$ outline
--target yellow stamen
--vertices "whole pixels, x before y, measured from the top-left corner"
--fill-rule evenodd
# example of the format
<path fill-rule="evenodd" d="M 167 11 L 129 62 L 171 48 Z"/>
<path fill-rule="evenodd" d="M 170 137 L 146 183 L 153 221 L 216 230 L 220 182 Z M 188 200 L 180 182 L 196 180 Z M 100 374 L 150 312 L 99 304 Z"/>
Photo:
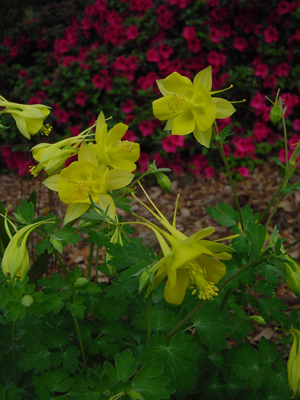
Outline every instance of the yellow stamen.
<path fill-rule="evenodd" d="M 47 136 L 51 133 L 52 128 L 53 127 L 48 124 L 46 124 L 42 126 L 40 130 L 41 134 Z"/>
<path fill-rule="evenodd" d="M 171 96 L 167 101 L 167 105 L 170 111 L 171 111 L 174 113 L 178 112 L 179 111 L 183 111 L 187 103 L 183 94 L 181 93 L 177 94 L 175 93 L 171 95 Z"/>
<path fill-rule="evenodd" d="M 124 141 L 120 141 L 118 144 L 119 149 L 126 152 L 130 153 L 133 149 L 133 147 L 134 147 L 132 142 L 126 140 Z"/>
<path fill-rule="evenodd" d="M 82 181 L 78 183 L 76 188 L 72 196 L 72 201 L 76 201 L 81 200 L 88 198 L 90 193 L 90 189 L 87 182 L 83 180 Z"/>
<path fill-rule="evenodd" d="M 195 261 L 190 262 L 185 268 L 188 269 L 190 276 L 191 281 L 190 285 L 190 289 L 193 289 L 192 293 L 193 295 L 198 292 L 199 299 L 206 300 L 212 300 L 214 296 L 217 296 L 218 288 L 211 282 L 207 281 L 206 276 L 206 270 L 202 267 Z"/>

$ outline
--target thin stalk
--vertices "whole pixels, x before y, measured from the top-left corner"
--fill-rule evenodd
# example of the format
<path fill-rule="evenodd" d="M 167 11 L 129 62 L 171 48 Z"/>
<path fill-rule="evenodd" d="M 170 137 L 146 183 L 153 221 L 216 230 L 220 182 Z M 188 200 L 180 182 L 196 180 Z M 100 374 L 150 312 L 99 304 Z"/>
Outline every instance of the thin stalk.
<path fill-rule="evenodd" d="M 53 253 L 56 259 L 63 270 L 68 277 L 69 274 L 63 262 L 55 249 L 53 249 Z"/>
<path fill-rule="evenodd" d="M 93 256 L 94 247 L 95 243 L 91 243 L 90 249 L 89 262 L 88 266 L 87 279 L 90 280 L 91 276 L 91 270 L 92 266 Z"/>
<path fill-rule="evenodd" d="M 285 150 L 286 162 L 286 171 L 288 168 L 288 161 L 289 163 L 288 154 L 288 150 L 287 133 L 285 119 L 283 115 L 282 115 L 281 119 L 282 119 L 284 135 Z"/>
<path fill-rule="evenodd" d="M 296 163 L 298 157 L 300 153 L 300 142 L 299 142 L 294 150 L 290 159 L 283 179 L 278 189 L 273 197 L 260 217 L 258 221 L 260 223 L 271 207 L 275 201 L 277 197 L 281 194 L 282 191 L 286 186 L 289 180 L 290 179 L 300 163 L 300 160 Z M 273 216 L 280 202 L 279 200 L 274 207 L 275 210 L 272 210 Z"/>
<path fill-rule="evenodd" d="M 297 240 L 288 245 L 283 248 L 286 249 L 287 249 L 296 245 L 299 243 L 300 243 L 300 239 Z"/>
<path fill-rule="evenodd" d="M 237 209 L 239 215 L 242 231 L 243 229 L 243 223 L 240 206 L 239 202 L 235 188 L 230 168 L 225 155 L 223 147 L 219 140 L 217 140 L 217 144 L 223 160 L 227 174 L 232 190 L 232 191 Z M 217 124 L 214 121 L 214 127 L 216 135 L 219 135 Z"/>
<path fill-rule="evenodd" d="M 152 292 L 151 292 L 148 297 L 147 300 L 147 339 L 149 339 L 151 338 L 152 324 Z"/>
<path fill-rule="evenodd" d="M 97 244 L 96 248 L 96 252 L 95 265 L 95 281 L 97 284 L 98 280 L 98 273 L 99 257 L 99 248 Z"/>
<path fill-rule="evenodd" d="M 16 356 L 15 339 L 15 321 L 13 321 L 12 328 L 12 341 L 13 359 L 13 363 L 14 377 L 15 383 L 17 386 L 17 377 L 16 360 Z"/>
<path fill-rule="evenodd" d="M 228 287 L 222 299 L 221 303 L 219 307 L 220 310 L 224 309 L 224 308 L 228 301 L 232 293 L 232 289 L 229 287 Z"/>
<path fill-rule="evenodd" d="M 84 347 L 83 345 L 81 333 L 76 315 L 73 315 L 75 325 L 79 341 L 80 345 L 81 353 L 84 366 L 85 376 L 87 373 L 87 367 L 85 353 Z"/>

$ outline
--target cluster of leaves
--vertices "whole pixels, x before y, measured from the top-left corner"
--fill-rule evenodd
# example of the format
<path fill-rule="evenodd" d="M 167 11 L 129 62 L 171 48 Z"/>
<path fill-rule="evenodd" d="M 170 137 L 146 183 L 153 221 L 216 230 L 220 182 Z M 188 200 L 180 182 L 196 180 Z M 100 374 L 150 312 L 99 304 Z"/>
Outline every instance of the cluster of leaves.
<path fill-rule="evenodd" d="M 83 216 L 83 226 L 90 226 L 81 229 L 89 242 L 105 247 L 110 256 L 108 263 L 100 266 L 100 270 L 108 275 L 112 267 L 116 277 L 100 284 L 86 279 L 79 267 L 64 276 L 57 274 L 41 278 L 48 265 L 41 257 L 60 250 L 60 244 L 75 243 L 81 239 L 72 226 L 58 229 L 59 221 L 41 226 L 42 240 L 36 244 L 37 260 L 33 266 L 31 277 L 14 283 L 1 276 L 0 295 L 1 320 L 0 353 L 2 372 L 0 378 L 0 393 L 3 398 L 21 400 L 57 398 L 75 400 L 83 399 L 91 400 L 123 398 L 133 400 L 192 399 L 273 399 L 284 400 L 290 398 L 283 352 L 278 350 L 274 344 L 263 337 L 257 346 L 246 341 L 253 330 L 253 308 L 268 322 L 272 321 L 284 331 L 300 325 L 300 318 L 295 309 L 287 317 L 283 301 L 274 297 L 275 288 L 283 275 L 281 243 L 276 227 L 270 237 L 268 247 L 264 246 L 266 235 L 266 227 L 257 223 L 258 215 L 248 206 L 241 210 L 240 215 L 229 205 L 220 202 L 219 206 L 208 209 L 209 215 L 238 235 L 232 242 L 235 251 L 231 260 L 227 262 L 227 274 L 222 280 L 218 297 L 212 302 L 201 302 L 189 292 L 181 306 L 172 306 L 165 303 L 162 284 L 153 293 L 151 337 L 147 337 L 147 300 L 139 285 L 139 278 L 143 271 L 157 259 L 152 248 L 144 246 L 140 238 L 123 237 L 124 245 L 110 243 L 101 227 L 103 220 L 92 209 Z M 34 222 L 34 203 L 22 200 L 19 207 L 15 208 L 14 217 L 22 226 Z M 198 309 L 176 333 L 171 330 L 198 305 Z M 291 340 L 282 336 L 280 348 Z M 6 246 L 1 234 L 1 249 Z M 236 278 L 227 281 L 234 273 Z"/>
<path fill-rule="evenodd" d="M 228 99 L 237 100 L 245 98 L 248 102 L 247 106 L 241 103 L 239 113 L 245 115 L 242 126 L 232 117 L 233 129 L 238 133 L 226 146 L 226 152 L 234 168 L 244 176 L 254 167 L 257 155 L 265 154 L 278 146 L 280 139 L 269 121 L 270 104 L 265 100 L 265 94 L 274 99 L 278 87 L 282 90 L 283 100 L 288 107 L 287 124 L 292 144 L 299 140 L 293 134 L 300 129 L 300 123 L 296 116 L 299 109 L 299 30 L 300 10 L 298 2 L 258 1 L 253 2 L 220 0 L 166 0 L 90 1 L 52 2 L 42 7 L 36 7 L 36 1 L 22 6 L 26 15 L 5 29 L 0 47 L 1 79 L 6 85 L 2 95 L 12 101 L 24 103 L 44 103 L 53 107 L 53 119 L 49 118 L 57 135 L 77 134 L 91 124 L 102 109 L 107 116 L 112 115 L 115 122 L 123 121 L 130 125 L 129 140 L 139 140 L 142 150 L 139 168 L 145 169 L 150 156 L 155 158 L 158 167 L 168 167 L 178 174 L 186 167 L 195 175 L 213 176 L 213 169 L 208 165 L 219 159 L 204 151 L 203 155 L 195 154 L 195 147 L 190 138 L 167 137 L 160 122 L 153 119 L 150 103 L 157 97 L 156 79 L 163 78 L 174 71 L 192 77 L 200 70 L 208 65 L 213 65 L 213 89 L 218 90 L 233 83 L 236 88 L 228 93 Z M 21 140 L 17 132 L 8 135 L 4 130 L 1 142 L 10 145 L 20 144 Z M 9 147 L 2 147 L 2 160 L 9 168 L 16 166 L 8 162 L 13 158 Z M 22 153 L 14 152 L 15 161 L 20 158 L 24 165 Z"/>

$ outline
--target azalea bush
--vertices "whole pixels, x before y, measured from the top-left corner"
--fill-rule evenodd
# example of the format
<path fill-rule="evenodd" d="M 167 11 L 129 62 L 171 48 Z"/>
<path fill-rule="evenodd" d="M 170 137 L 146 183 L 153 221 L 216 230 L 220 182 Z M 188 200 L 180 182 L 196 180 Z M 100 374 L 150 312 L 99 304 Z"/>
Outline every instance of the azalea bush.
<path fill-rule="evenodd" d="M 294 144 L 294 150 L 289 157 L 285 115 L 288 109 L 279 94 L 271 100 L 270 118 L 276 126 L 283 125 L 285 161 L 274 159 L 283 172 L 282 182 L 260 216 L 247 205 L 241 207 L 235 189 L 234 181 L 224 149 L 228 137 L 237 135 L 228 125 L 219 131 L 219 123 L 233 115 L 243 103 L 234 104 L 212 90 L 212 68 L 207 67 L 196 74 L 193 80 L 175 71 L 157 83 L 161 96 L 153 101 L 153 114 L 165 123 L 164 129 L 170 137 L 193 136 L 195 147 L 210 152 L 217 146 L 225 167 L 235 200 L 235 207 L 226 202 L 206 209 L 213 222 L 227 228 L 226 236 L 211 240 L 215 227 L 209 225 L 189 236 L 176 228 L 176 217 L 180 204 L 179 194 L 174 194 L 174 215 L 164 215 L 145 189 L 149 176 L 154 176 L 163 190 L 172 191 L 167 168 L 157 168 L 155 162 L 149 163 L 146 171 L 138 173 L 137 165 L 141 152 L 140 144 L 126 139 L 127 125 L 105 116 L 106 110 L 101 111 L 95 123 L 86 127 L 76 136 L 50 143 L 51 127 L 48 123 L 50 108 L 42 104 L 23 105 L 1 97 L 1 133 L 10 131 L 2 122 L 2 117 L 7 115 L 26 139 L 39 138 L 40 142 L 31 149 L 34 160 L 30 169 L 34 176 L 44 174 L 44 183 L 67 207 L 63 221 L 53 213 L 45 216 L 37 215 L 35 192 L 21 202 L 10 215 L 1 202 L 0 246 L 2 267 L 0 293 L 1 320 L 0 355 L 2 370 L 0 377 L 1 399 L 60 399 L 115 400 L 120 398 L 136 400 L 185 399 L 289 399 L 300 394 L 299 348 L 300 344 L 300 318 L 296 307 L 289 311 L 281 298 L 276 295 L 276 287 L 284 280 L 295 295 L 300 299 L 300 267 L 288 253 L 300 240 L 290 243 L 282 239 L 276 225 L 276 212 L 283 196 L 300 186 L 292 178 L 299 164 L 300 142 Z M 83 241 L 90 245 L 89 265 L 85 274 L 79 267 L 69 271 L 64 262 L 64 248 Z M 248 338 L 257 324 L 269 324 L 281 334 L 276 344 L 263 336 L 256 347 Z M 136 236 L 134 229 L 142 225 L 157 240 L 159 251 L 144 245 L 143 238 Z M 148 214 L 148 218 L 131 211 L 131 198 Z M 57 261 L 60 273 L 49 273 L 48 264 L 53 255 Z M 105 259 L 100 258 L 100 249 L 105 249 Z M 34 248 L 30 248 L 30 238 L 34 238 Z M 287 362 L 284 351 L 290 354 Z"/>
<path fill-rule="evenodd" d="M 237 134 L 229 138 L 223 149 L 236 177 L 246 176 L 271 152 L 284 161 L 283 140 L 269 120 L 271 105 L 264 97 L 275 98 L 277 89 L 281 88 L 281 97 L 288 110 L 285 114 L 290 154 L 293 150 L 293 144 L 299 140 L 299 46 L 300 34 L 299 29 L 300 13 L 299 0 L 287 1 L 266 1 L 190 0 L 96 0 L 46 2 L 27 2 L 16 7 L 17 17 L 1 34 L 0 79 L 6 84 L 1 95 L 17 103 L 44 104 L 53 108 L 49 121 L 53 128 L 52 137 L 69 137 L 78 135 L 85 126 L 92 125 L 105 104 L 106 114 L 130 126 L 125 138 L 142 144 L 142 153 L 138 162 L 140 170 L 146 171 L 149 159 L 155 159 L 158 167 L 169 167 L 175 173 L 187 172 L 209 178 L 215 174 L 215 168 L 222 165 L 214 154 L 203 148 L 200 152 L 190 136 L 167 136 L 160 121 L 154 118 L 147 105 L 159 95 L 155 80 L 165 78 L 175 71 L 190 78 L 207 65 L 211 65 L 215 78 L 213 84 L 214 91 L 235 85 L 235 100 L 247 99 L 248 106 L 240 105 L 244 120 L 237 119 L 235 115 L 221 121 L 220 129 L 231 123 Z M 27 156 L 29 150 L 26 140 L 21 140 L 13 125 L 8 133 L 3 133 L 1 147 L 2 165 L 10 169 L 17 167 L 19 173 L 24 175 L 28 170 L 29 160 Z M 9 4 L 3 13 L 13 13 Z M 224 97 L 233 100 L 230 90 Z M 25 16 L 21 17 L 20 8 L 24 10 Z"/>

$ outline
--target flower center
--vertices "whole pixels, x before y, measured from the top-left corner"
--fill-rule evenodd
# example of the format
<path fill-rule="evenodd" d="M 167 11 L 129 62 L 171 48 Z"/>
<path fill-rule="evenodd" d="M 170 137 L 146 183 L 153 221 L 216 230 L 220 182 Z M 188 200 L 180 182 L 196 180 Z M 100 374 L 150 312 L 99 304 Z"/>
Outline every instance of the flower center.
<path fill-rule="evenodd" d="M 88 184 L 86 181 L 82 180 L 82 181 L 78 183 L 73 193 L 72 197 L 72 201 L 78 201 L 86 199 L 89 197 L 89 193 L 92 196 L 89 185 Z"/>
<path fill-rule="evenodd" d="M 124 141 L 120 141 L 118 144 L 118 148 L 122 151 L 129 153 L 133 150 L 133 143 L 129 141 L 125 140 Z"/>
<path fill-rule="evenodd" d="M 202 267 L 195 261 L 190 262 L 186 268 L 187 268 L 190 275 L 190 289 L 193 289 L 192 295 L 196 294 L 197 291 L 199 299 L 208 300 L 212 300 L 215 295 L 216 297 L 219 289 L 215 286 L 213 282 L 207 281 L 206 276 L 206 269 Z"/>
<path fill-rule="evenodd" d="M 175 114 L 176 113 L 182 111 L 183 111 L 187 104 L 187 102 L 183 94 L 182 93 L 176 94 L 178 93 L 173 93 L 167 100 L 167 105 L 170 111 Z"/>

